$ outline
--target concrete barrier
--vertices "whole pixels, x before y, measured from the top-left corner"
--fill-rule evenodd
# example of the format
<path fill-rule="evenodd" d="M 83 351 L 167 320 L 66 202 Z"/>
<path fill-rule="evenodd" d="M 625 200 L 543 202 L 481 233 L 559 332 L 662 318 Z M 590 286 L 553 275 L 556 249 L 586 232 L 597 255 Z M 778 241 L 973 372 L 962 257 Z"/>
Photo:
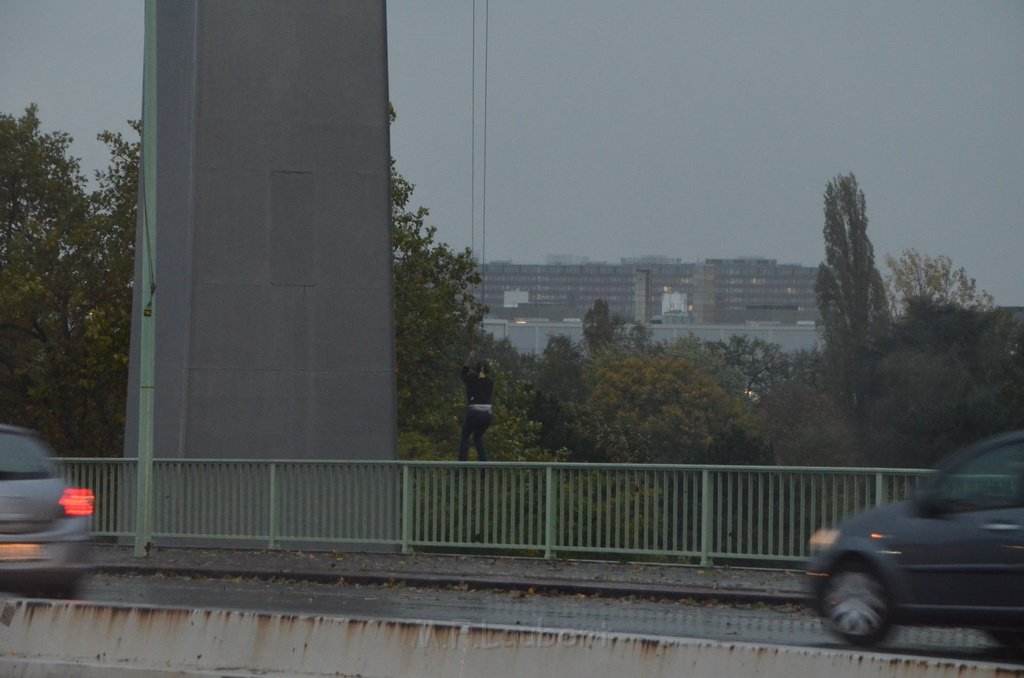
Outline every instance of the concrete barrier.
<path fill-rule="evenodd" d="M 524 676 L 557 676 L 561 678 L 592 678 L 633 676 L 705 678 L 755 675 L 764 678 L 791 678 L 795 676 L 929 678 L 1024 676 L 1024 667 L 915 657 L 596 632 L 410 621 L 367 620 L 325 616 L 128 606 L 12 599 L 0 603 L 0 675 L 25 677 L 46 676 L 355 676 L 381 678 L 454 677 L 520 678 Z"/>

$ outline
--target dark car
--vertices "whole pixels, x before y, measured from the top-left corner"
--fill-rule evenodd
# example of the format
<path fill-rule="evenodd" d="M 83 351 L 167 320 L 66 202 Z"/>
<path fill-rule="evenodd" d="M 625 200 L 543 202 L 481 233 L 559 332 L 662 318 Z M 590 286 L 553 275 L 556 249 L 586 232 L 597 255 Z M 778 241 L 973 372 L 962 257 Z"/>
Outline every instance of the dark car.
<path fill-rule="evenodd" d="M 94 499 L 91 489 L 69 487 L 50 460 L 50 450 L 32 431 L 0 424 L 0 591 L 60 597 L 73 597 L 82 579 L 89 570 L 89 541 Z"/>
<path fill-rule="evenodd" d="M 819 532 L 812 540 L 812 557 L 807 568 L 815 607 L 833 631 L 853 644 L 865 646 L 882 641 L 894 624 L 956 625 L 981 629 L 1019 653 L 1024 651 L 1024 431 L 989 438 L 952 456 L 939 467 L 913 499 L 883 506 L 848 519 L 838 529 Z"/>

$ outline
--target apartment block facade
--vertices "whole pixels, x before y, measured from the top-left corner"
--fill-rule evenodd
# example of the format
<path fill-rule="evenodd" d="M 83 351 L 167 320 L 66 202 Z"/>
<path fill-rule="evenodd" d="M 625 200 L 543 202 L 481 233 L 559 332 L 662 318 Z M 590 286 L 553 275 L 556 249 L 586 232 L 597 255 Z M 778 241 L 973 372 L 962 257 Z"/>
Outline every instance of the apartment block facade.
<path fill-rule="evenodd" d="M 704 324 L 762 322 L 789 324 L 812 322 L 818 319 L 814 290 L 817 268 L 793 264 L 780 264 L 772 258 L 708 259 L 694 264 L 663 257 L 641 257 L 621 260 L 618 264 L 589 262 L 578 263 L 518 264 L 497 261 L 485 263 L 481 268 L 483 280 L 480 291 L 483 301 L 491 307 L 491 317 L 505 318 L 526 317 L 559 320 L 569 317 L 582 317 L 597 299 L 604 299 L 613 313 L 626 320 L 643 322 L 648 316 L 663 323 L 678 322 Z M 668 298 L 678 299 L 681 294 L 687 300 L 683 314 L 659 316 L 663 297 Z"/>

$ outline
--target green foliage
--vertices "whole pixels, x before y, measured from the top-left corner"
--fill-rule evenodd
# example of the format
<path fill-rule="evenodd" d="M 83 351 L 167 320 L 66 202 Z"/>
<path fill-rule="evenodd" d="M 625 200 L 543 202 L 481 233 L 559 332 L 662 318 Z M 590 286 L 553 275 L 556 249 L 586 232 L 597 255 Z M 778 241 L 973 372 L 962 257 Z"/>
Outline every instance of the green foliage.
<path fill-rule="evenodd" d="M 68 155 L 71 139 L 65 132 L 42 133 L 36 107 L 31 105 L 20 118 L 0 114 L 0 413 L 0 419 L 38 429 L 61 455 L 114 456 L 120 454 L 124 422 L 125 388 L 130 317 L 138 144 L 108 133 L 99 136 L 111 149 L 112 166 L 97 175 L 98 189 L 89 196 L 77 160 Z"/>
<path fill-rule="evenodd" d="M 586 386 L 584 378 L 585 358 L 583 347 L 565 336 L 552 336 L 549 341 L 536 367 L 535 385 L 538 390 L 562 402 L 571 403 L 582 403 L 587 395 Z"/>
<path fill-rule="evenodd" d="M 941 457 L 974 440 L 1012 427 L 1019 418 L 1018 412 L 1001 397 L 1008 383 L 1005 366 L 1014 338 L 1014 330 L 1003 313 L 934 302 L 921 297 L 909 300 L 905 313 L 881 346 L 884 353 L 873 389 L 873 397 L 869 409 L 870 461 L 887 465 L 920 467 L 931 465 Z"/>
<path fill-rule="evenodd" d="M 392 160 L 392 178 L 397 388 L 400 455 L 404 458 L 427 459 L 455 459 L 465 404 L 464 388 L 457 375 L 470 345 L 478 347 L 480 356 L 492 363 L 495 381 L 494 422 L 484 437 L 490 460 L 528 460 L 551 459 L 553 455 L 539 446 L 540 424 L 528 418 L 533 396 L 528 380 L 533 364 L 519 355 L 508 342 L 496 342 L 478 331 L 486 309 L 472 294 L 481 279 L 469 248 L 458 253 L 436 239 L 437 228 L 426 224 L 427 208 L 408 209 L 415 187 L 397 172 Z"/>
<path fill-rule="evenodd" d="M 584 345 L 589 356 L 594 357 L 607 347 L 613 345 L 615 341 L 617 328 L 623 323 L 620 319 L 612 315 L 606 300 L 598 299 L 586 313 L 583 320 L 583 327 Z"/>
<path fill-rule="evenodd" d="M 714 342 L 709 347 L 712 351 L 720 354 L 724 365 L 740 375 L 742 381 L 741 394 L 755 402 L 767 396 L 778 386 L 789 379 L 790 362 L 787 356 L 777 344 L 773 344 L 760 339 L 734 335 L 725 342 Z"/>
<path fill-rule="evenodd" d="M 437 228 L 426 224 L 428 210 L 422 206 L 413 211 L 408 209 L 415 186 L 398 174 L 393 159 L 391 164 L 394 274 L 395 331 L 398 419 L 402 440 L 426 438 L 437 444 L 438 412 L 443 412 L 460 384 L 457 377 L 459 366 L 487 309 L 473 297 L 473 289 L 481 280 L 469 248 L 458 253 L 436 239 Z M 403 445 L 403 454 L 410 453 Z"/>
<path fill-rule="evenodd" d="M 884 284 L 875 266 L 873 248 L 867 234 L 868 222 L 865 197 L 852 173 L 846 176 L 837 176 L 827 184 L 824 196 L 824 238 L 826 261 L 820 265 L 816 285 L 816 295 L 824 332 L 827 375 L 839 401 L 851 412 L 861 414 L 866 398 L 865 388 L 872 368 L 872 343 L 887 326 L 888 312 Z"/>
<path fill-rule="evenodd" d="M 844 466 L 851 465 L 857 458 L 851 427 L 845 414 L 828 393 L 798 381 L 790 381 L 774 390 L 761 401 L 759 410 L 762 432 L 770 440 L 775 462 L 781 465 Z"/>
<path fill-rule="evenodd" d="M 676 492 L 656 476 L 649 478 L 644 474 L 640 480 L 633 471 L 618 471 L 600 470 L 573 474 L 560 488 L 557 495 L 561 501 L 556 510 L 564 525 L 563 543 L 576 544 L 589 542 L 598 548 L 611 549 L 643 548 L 668 550 L 672 548 L 673 538 L 685 544 L 685 527 L 676 525 L 678 535 L 667 531 L 673 522 L 669 517 L 671 511 L 686 503 L 685 491 L 675 487 Z"/>
<path fill-rule="evenodd" d="M 554 461 L 566 458 L 567 451 L 559 449 L 548 449 L 540 445 L 541 424 L 530 415 L 535 393 L 526 383 L 513 378 L 499 369 L 493 367 L 492 374 L 495 380 L 493 415 L 493 423 L 486 433 L 484 438 L 489 461 Z M 461 390 L 449 393 L 439 407 L 427 413 L 419 420 L 416 428 L 408 427 L 399 431 L 399 448 L 404 459 L 427 460 L 456 460 L 460 432 L 465 408 L 465 395 Z M 475 450 L 470 446 L 470 459 L 475 460 Z"/>
<path fill-rule="evenodd" d="M 435 406 L 431 409 L 424 408 L 413 424 L 398 428 L 398 450 L 401 458 L 411 460 L 453 460 L 457 458 L 458 440 L 465 404 L 465 395 L 455 387 L 446 391 L 439 392 L 434 398 Z"/>
<path fill-rule="evenodd" d="M 1011 339 L 1011 345 L 1002 358 L 1001 365 L 1001 370 L 1005 377 L 998 393 L 999 402 L 1009 414 L 1011 428 L 1024 428 L 1024 326 L 1018 326 Z"/>
<path fill-rule="evenodd" d="M 890 271 L 885 280 L 892 314 L 896 317 L 903 316 L 909 303 L 916 299 L 968 309 L 989 310 L 993 308 L 993 297 L 984 290 L 978 290 L 975 279 L 968 276 L 963 266 L 954 270 L 952 260 L 947 256 L 941 255 L 934 258 L 920 253 L 913 249 L 905 249 L 898 260 L 886 254 L 885 262 Z"/>
<path fill-rule="evenodd" d="M 729 363 L 726 353 L 718 343 L 702 341 L 691 333 L 685 337 L 681 337 L 667 344 L 663 349 L 666 357 L 688 361 L 697 367 L 728 394 L 734 397 L 744 396 L 746 380 L 739 366 Z"/>
<path fill-rule="evenodd" d="M 477 356 L 485 360 L 506 378 L 516 381 L 529 383 L 534 379 L 537 365 L 537 361 L 533 355 L 520 353 L 507 338 L 497 339 L 486 332 L 480 331 L 474 341 Z"/>
<path fill-rule="evenodd" d="M 486 434 L 487 456 L 494 461 L 562 461 L 566 455 L 564 450 L 547 450 L 540 446 L 541 424 L 531 418 L 530 413 L 533 402 L 534 392 L 529 384 L 509 378 L 503 378 L 500 374 L 495 376 L 494 415 L 494 423 Z"/>
<path fill-rule="evenodd" d="M 541 391 L 533 391 L 533 398 L 527 414 L 530 420 L 538 423 L 540 427 L 538 443 L 541 448 L 565 457 L 569 460 L 577 462 L 594 461 L 596 457 L 592 438 L 585 429 L 585 407 L 579 403 L 561 401 L 556 397 Z"/>
<path fill-rule="evenodd" d="M 688 361 L 669 358 L 636 358 L 611 363 L 598 370 L 595 388 L 588 403 L 591 424 L 598 453 L 609 460 L 672 463 L 750 463 L 754 460 L 765 461 L 764 447 L 753 433 L 752 423 L 740 402 L 726 394 L 713 380 Z"/>

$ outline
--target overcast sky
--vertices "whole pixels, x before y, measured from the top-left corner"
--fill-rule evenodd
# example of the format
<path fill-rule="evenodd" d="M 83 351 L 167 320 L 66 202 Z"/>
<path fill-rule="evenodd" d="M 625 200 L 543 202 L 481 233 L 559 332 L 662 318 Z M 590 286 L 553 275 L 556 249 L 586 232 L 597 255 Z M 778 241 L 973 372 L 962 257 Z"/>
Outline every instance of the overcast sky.
<path fill-rule="evenodd" d="M 428 207 L 441 239 L 458 248 L 471 245 L 489 261 L 541 262 L 551 253 L 575 254 L 597 260 L 653 254 L 692 260 L 754 255 L 813 266 L 822 260 L 822 192 L 835 175 L 855 172 L 867 199 L 871 238 L 883 273 L 882 257 L 911 247 L 931 256 L 947 254 L 1004 305 L 1024 305 L 1024 2 L 1017 0 L 861 0 L 857 2 L 688 0 L 490 0 L 488 29 L 486 227 L 483 233 L 483 0 L 477 0 L 477 186 L 472 183 L 473 0 L 388 0 L 390 92 L 398 113 L 391 146 L 401 172 L 417 185 L 414 202 Z M 36 101 L 45 127 L 70 132 L 86 170 L 105 164 L 104 148 L 92 139 L 103 129 L 126 130 L 124 120 L 140 117 L 143 13 L 142 0 L 0 0 L 0 112 L 14 114 Z"/>

